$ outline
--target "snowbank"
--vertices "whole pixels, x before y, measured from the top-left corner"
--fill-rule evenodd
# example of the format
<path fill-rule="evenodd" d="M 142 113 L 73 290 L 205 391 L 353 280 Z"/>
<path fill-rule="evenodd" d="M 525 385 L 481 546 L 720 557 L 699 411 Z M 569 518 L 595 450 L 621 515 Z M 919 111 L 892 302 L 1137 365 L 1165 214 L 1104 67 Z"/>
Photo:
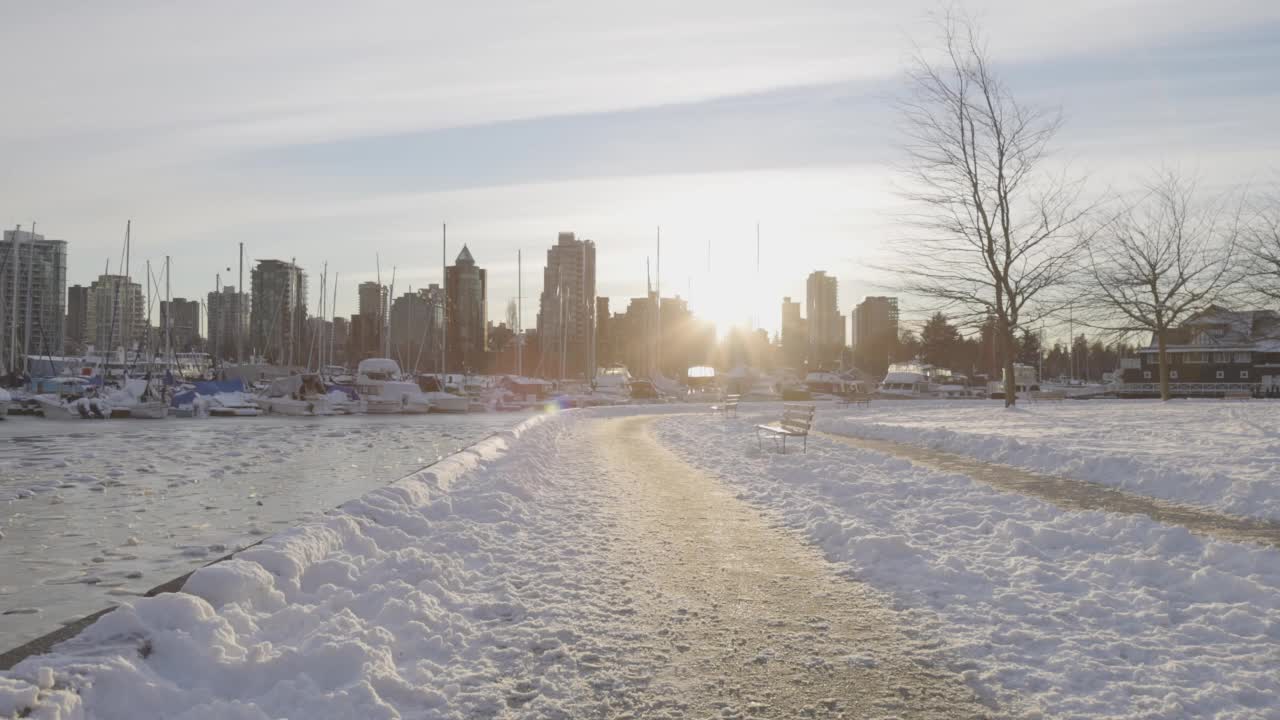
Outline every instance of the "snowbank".
<path fill-rule="evenodd" d="M 0 677 L 0 716 L 43 718 L 188 718 L 358 717 L 363 718 L 492 716 L 519 705 L 532 715 L 573 717 L 591 696 L 579 686 L 578 670 L 563 648 L 576 631 L 549 619 L 559 612 L 537 582 L 570 582 L 537 569 L 555 564 L 545 541 L 523 542 L 527 530 L 572 527 L 563 517 L 538 518 L 535 498 L 550 482 L 541 467 L 556 458 L 563 421 L 540 415 L 329 513 L 325 518 L 276 535 L 227 561 L 195 571 L 180 593 L 140 599 L 107 615 L 50 655 L 28 658 Z M 534 575 L 532 592 L 518 595 Z"/>
<path fill-rule="evenodd" d="M 1075 401 L 1021 405 L 1012 411 L 990 402 L 877 402 L 866 408 L 820 412 L 818 428 L 836 433 L 915 444 L 1036 471 L 1110 485 L 1138 494 L 1199 505 L 1238 515 L 1280 520 L 1280 480 L 1275 473 L 1280 464 L 1280 404 L 1263 401 L 1245 403 L 1208 400 L 1183 400 L 1164 403 L 1153 401 Z"/>
<path fill-rule="evenodd" d="M 899 606 L 914 614 L 925 634 L 944 639 L 958 658 L 956 665 L 973 684 L 993 689 L 1010 716 L 1280 718 L 1280 674 L 1276 673 L 1280 630 L 1280 551 L 1205 539 L 1142 517 L 1092 512 L 1063 512 L 1039 500 L 993 490 L 964 476 L 939 473 L 890 456 L 811 438 L 807 455 L 757 451 L 750 420 L 714 421 L 704 416 L 664 417 L 657 426 L 660 439 L 688 462 L 722 478 L 744 498 L 775 513 L 858 579 L 890 594 Z"/>

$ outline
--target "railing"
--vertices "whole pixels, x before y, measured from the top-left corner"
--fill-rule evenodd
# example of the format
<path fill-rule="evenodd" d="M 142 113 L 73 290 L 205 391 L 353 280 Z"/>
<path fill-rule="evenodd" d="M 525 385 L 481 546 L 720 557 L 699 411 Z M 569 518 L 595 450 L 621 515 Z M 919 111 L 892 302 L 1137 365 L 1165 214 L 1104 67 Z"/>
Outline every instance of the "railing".
<path fill-rule="evenodd" d="M 1240 382 L 1230 383 L 1223 382 L 1219 383 L 1188 383 L 1170 382 L 1170 394 L 1177 395 L 1220 396 L 1228 392 L 1247 392 L 1252 393 L 1260 388 L 1260 383 L 1244 383 Z M 1160 383 L 1122 383 L 1114 387 L 1117 395 L 1158 395 L 1160 391 Z"/>

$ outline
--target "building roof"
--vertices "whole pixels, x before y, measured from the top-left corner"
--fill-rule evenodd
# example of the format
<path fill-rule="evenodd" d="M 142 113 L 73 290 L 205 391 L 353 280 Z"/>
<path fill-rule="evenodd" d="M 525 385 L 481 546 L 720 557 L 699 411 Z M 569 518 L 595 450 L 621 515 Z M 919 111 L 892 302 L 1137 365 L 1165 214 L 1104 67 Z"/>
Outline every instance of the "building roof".
<path fill-rule="evenodd" d="M 458 255 L 455 261 L 456 264 L 476 264 L 467 246 L 466 247 L 465 243 L 461 251 Z"/>
<path fill-rule="evenodd" d="M 1212 306 L 1194 314 L 1169 334 L 1167 340 L 1169 347 L 1178 347 L 1183 350 L 1248 349 L 1265 352 L 1280 352 L 1280 314 L 1272 310 L 1251 310 L 1235 311 L 1216 306 Z M 1155 351 L 1157 347 L 1157 338 L 1153 335 L 1146 351 Z"/>

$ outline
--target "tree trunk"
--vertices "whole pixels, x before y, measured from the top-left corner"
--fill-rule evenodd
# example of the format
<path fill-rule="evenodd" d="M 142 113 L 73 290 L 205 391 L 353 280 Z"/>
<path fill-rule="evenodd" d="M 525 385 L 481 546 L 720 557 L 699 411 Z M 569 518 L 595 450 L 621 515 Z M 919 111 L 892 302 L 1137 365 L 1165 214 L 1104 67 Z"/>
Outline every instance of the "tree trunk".
<path fill-rule="evenodd" d="M 1017 380 L 1015 369 L 1016 344 L 1012 331 L 1006 319 L 1000 318 L 998 322 L 1000 335 L 1002 339 L 1002 346 L 1005 397 L 1004 402 L 1006 408 L 1013 407 L 1016 403 Z"/>
<path fill-rule="evenodd" d="M 1166 349 L 1167 345 L 1164 331 L 1157 331 L 1158 355 L 1160 383 L 1160 397 L 1162 401 L 1167 401 L 1171 398 L 1170 389 L 1170 376 L 1169 359 Z"/>

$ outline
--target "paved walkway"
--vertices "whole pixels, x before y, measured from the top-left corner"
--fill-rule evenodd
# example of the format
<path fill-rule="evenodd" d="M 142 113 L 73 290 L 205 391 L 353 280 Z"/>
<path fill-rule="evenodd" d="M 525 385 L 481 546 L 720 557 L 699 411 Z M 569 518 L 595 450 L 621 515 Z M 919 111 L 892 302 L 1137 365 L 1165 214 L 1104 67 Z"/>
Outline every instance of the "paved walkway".
<path fill-rule="evenodd" d="M 598 421 L 593 444 L 605 474 L 600 483 L 616 497 L 617 536 L 610 541 L 627 565 L 640 625 L 658 628 L 650 649 L 669 654 L 669 660 L 652 687 L 671 691 L 685 717 L 867 717 L 958 718 L 987 716 L 991 713 L 954 672 L 930 663 L 937 656 L 904 637 L 896 625 L 897 615 L 884 607 L 876 594 L 859 583 L 835 576 L 831 564 L 785 529 L 776 527 L 717 481 L 692 468 L 660 445 L 647 430 L 652 418 L 636 417 Z"/>
<path fill-rule="evenodd" d="M 1040 498 L 1068 510 L 1092 510 L 1145 515 L 1159 522 L 1183 527 L 1191 532 L 1233 542 L 1246 542 L 1280 547 L 1280 524 L 1225 514 L 1161 499 L 1130 493 L 1093 482 L 1036 473 L 1006 465 L 992 463 L 957 454 L 897 442 L 821 432 L 816 434 L 852 446 L 902 457 L 925 466 L 949 472 L 964 474 L 994 487 Z"/>

